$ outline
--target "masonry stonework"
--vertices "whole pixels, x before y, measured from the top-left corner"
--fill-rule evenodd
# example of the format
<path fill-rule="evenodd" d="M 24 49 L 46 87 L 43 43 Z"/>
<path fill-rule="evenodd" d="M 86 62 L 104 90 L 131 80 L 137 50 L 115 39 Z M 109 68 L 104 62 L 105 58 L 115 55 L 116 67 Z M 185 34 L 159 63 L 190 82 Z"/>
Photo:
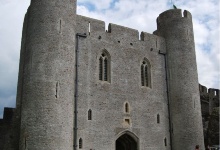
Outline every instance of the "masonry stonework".
<path fill-rule="evenodd" d="M 192 18 L 191 14 L 185 10 L 183 16 L 180 9 L 167 10 L 157 17 L 157 30 L 152 34 L 142 32 L 139 38 L 139 31 L 114 24 L 110 24 L 105 32 L 105 22 L 76 14 L 76 0 L 32 0 L 25 17 L 20 57 L 20 64 L 17 95 L 17 101 L 14 118 L 16 135 L 14 130 L 9 133 L 14 135 L 14 140 L 4 145 L 13 145 L 13 150 L 74 150 L 79 149 L 88 150 L 191 150 L 197 145 L 204 149 L 203 131 L 196 62 Z M 106 81 L 99 80 L 100 69 L 99 58 L 104 53 L 108 55 L 108 77 Z M 146 60 L 149 74 L 144 79 L 148 80 L 148 86 L 142 86 L 142 73 L 141 66 Z M 7 125 L 3 124 L 0 129 L 7 128 Z M 9 149 L 0 142 L 4 150 Z"/>

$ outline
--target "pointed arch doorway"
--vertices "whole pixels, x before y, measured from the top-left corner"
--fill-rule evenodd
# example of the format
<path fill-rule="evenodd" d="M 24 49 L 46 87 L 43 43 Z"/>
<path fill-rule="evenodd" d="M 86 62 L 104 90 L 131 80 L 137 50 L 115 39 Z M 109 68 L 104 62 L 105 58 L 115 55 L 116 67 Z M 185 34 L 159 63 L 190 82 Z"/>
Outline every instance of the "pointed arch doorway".
<path fill-rule="evenodd" d="M 116 150 L 138 150 L 138 138 L 135 136 L 128 133 L 125 133 L 121 135 L 116 141 Z"/>

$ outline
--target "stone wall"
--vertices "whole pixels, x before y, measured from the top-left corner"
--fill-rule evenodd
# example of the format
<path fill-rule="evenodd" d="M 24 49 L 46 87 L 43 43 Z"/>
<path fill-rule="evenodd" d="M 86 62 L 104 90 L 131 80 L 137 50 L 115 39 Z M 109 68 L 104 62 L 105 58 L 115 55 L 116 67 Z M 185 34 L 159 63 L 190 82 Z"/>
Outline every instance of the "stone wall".
<path fill-rule="evenodd" d="M 211 88 L 207 89 L 205 86 L 201 85 L 199 85 L 200 95 L 200 99 L 202 108 L 201 112 L 202 111 L 203 124 L 204 134 L 205 145 L 219 145 L 219 89 L 215 89 Z"/>

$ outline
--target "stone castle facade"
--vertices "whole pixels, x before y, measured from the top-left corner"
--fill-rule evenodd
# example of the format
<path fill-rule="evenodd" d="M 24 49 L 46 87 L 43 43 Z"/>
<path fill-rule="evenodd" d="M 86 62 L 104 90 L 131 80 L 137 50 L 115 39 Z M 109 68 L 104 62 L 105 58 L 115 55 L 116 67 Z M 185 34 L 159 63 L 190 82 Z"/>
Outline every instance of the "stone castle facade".
<path fill-rule="evenodd" d="M 219 89 L 215 89 L 211 88 L 207 90 L 207 89 L 205 86 L 201 85 L 199 85 L 200 95 L 202 115 L 203 125 L 204 133 L 204 137 L 205 145 L 220 145 L 219 140 L 219 99 L 220 101 L 219 92 L 220 92 Z"/>
<path fill-rule="evenodd" d="M 139 35 L 137 30 L 109 23 L 108 31 L 105 31 L 105 22 L 76 14 L 76 0 L 32 0 L 24 20 L 17 93 L 16 109 L 5 113 L 4 120 L 10 119 L 10 123 L 2 123 L 0 129 L 5 135 L 0 143 L 4 150 L 79 150 L 189 150 L 194 149 L 195 145 L 199 145 L 204 150 L 204 142 L 201 109 L 195 51 L 192 17 L 189 11 L 182 13 L 180 9 L 168 10 L 160 14 L 157 20 L 157 30 L 152 34 L 143 32 Z"/>

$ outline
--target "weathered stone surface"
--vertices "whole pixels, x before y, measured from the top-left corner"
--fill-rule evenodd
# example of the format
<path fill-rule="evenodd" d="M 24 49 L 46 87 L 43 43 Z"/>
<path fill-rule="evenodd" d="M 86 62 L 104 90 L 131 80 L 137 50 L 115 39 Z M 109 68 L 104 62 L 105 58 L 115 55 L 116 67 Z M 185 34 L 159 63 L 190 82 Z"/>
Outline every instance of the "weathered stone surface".
<path fill-rule="evenodd" d="M 105 31 L 105 22 L 76 14 L 76 0 L 32 0 L 24 21 L 17 98 L 15 121 L 20 137 L 15 136 L 15 141 L 19 141 L 19 146 L 15 144 L 13 148 L 4 148 L 4 150 L 10 149 L 31 150 L 72 150 L 75 145 L 77 149 L 117 150 L 131 144 L 131 148 L 141 150 L 170 150 L 172 145 L 173 150 L 180 150 L 193 149 L 198 144 L 204 150 L 202 126 L 201 107 L 199 96 L 192 18 L 191 14 L 187 10 L 182 17 L 181 9 L 168 10 L 159 15 L 157 19 L 157 31 L 151 34 L 142 31 L 140 39 L 137 30 L 109 23 L 108 31 Z M 79 32 L 81 36 L 87 33 L 87 37 L 76 36 Z M 77 112 L 74 107 L 77 97 Z M 73 123 L 77 119 L 78 127 Z M 10 130 L 8 136 L 16 130 Z M 73 139 L 76 134 L 78 139 Z M 78 119 L 73 113 L 77 113 Z M 78 59 L 78 65 L 75 64 Z M 76 73 L 77 67 L 79 71 Z M 78 93 L 74 90 L 78 89 Z"/>
<path fill-rule="evenodd" d="M 205 145 L 219 145 L 219 142 L 217 142 L 219 138 L 219 118 L 215 118 L 220 115 L 219 114 L 218 110 L 219 108 L 219 89 L 215 89 L 211 88 L 207 90 L 207 89 L 205 86 L 201 85 L 199 85 L 200 94 L 200 98 L 202 109 L 203 126 L 204 134 Z"/>
<path fill-rule="evenodd" d="M 219 107 L 215 107 L 215 109 L 214 107 L 210 116 L 208 127 L 208 141 L 209 145 L 219 145 Z"/>

